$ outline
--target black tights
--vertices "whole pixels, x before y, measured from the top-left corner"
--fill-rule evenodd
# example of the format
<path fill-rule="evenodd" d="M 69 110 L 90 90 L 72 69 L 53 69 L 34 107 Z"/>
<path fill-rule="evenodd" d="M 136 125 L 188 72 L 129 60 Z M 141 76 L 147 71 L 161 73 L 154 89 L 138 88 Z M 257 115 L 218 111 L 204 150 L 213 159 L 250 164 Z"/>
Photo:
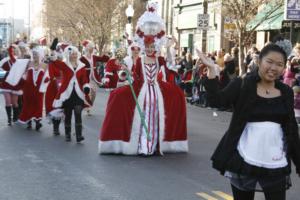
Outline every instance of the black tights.
<path fill-rule="evenodd" d="M 255 192 L 256 191 L 244 191 L 240 190 L 234 186 L 232 185 L 231 185 L 234 198 L 234 200 L 254 200 Z M 264 192 L 265 198 L 267 200 L 285 200 L 286 198 L 286 191 L 284 190 L 278 190 L 280 191 L 268 192 Z"/>
<path fill-rule="evenodd" d="M 81 105 L 77 105 L 73 106 L 67 106 L 64 108 L 65 118 L 65 125 L 66 127 L 70 127 L 71 125 L 72 116 L 72 112 L 74 109 L 75 120 L 75 124 L 77 125 L 81 125 L 82 121 L 81 113 L 82 113 L 83 106 Z"/>

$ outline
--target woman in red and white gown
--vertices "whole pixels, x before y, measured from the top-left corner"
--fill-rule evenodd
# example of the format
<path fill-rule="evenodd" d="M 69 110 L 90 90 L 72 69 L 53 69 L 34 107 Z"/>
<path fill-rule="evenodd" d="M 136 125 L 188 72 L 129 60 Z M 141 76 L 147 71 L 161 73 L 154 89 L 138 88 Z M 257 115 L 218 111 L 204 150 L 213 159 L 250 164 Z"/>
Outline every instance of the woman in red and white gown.
<path fill-rule="evenodd" d="M 145 117 L 145 121 L 149 134 L 150 139 L 147 139 L 147 134 L 144 128 L 133 96 L 129 86 L 125 86 L 112 91 L 108 100 L 105 117 L 100 134 L 99 141 L 99 153 L 111 153 L 131 155 L 151 155 L 155 153 L 162 154 L 168 152 L 188 152 L 186 116 L 186 107 L 184 95 L 180 88 L 170 83 L 158 80 L 158 73 L 163 67 L 168 78 L 169 71 L 166 66 L 164 58 L 155 55 L 155 47 L 154 43 L 145 44 L 145 56 L 141 56 L 137 61 L 133 79 L 134 79 L 133 88 L 138 99 L 138 103 Z"/>

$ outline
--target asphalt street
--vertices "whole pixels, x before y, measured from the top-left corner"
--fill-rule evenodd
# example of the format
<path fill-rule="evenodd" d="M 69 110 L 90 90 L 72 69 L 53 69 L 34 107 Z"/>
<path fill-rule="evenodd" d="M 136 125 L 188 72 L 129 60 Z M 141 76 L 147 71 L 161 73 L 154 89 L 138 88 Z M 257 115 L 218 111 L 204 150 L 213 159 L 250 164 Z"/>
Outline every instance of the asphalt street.
<path fill-rule="evenodd" d="M 167 154 L 163 156 L 142 157 L 136 156 L 104 155 L 99 155 L 97 150 L 99 130 L 103 121 L 108 93 L 99 89 L 95 105 L 92 111 L 92 116 L 83 115 L 84 133 L 86 140 L 81 144 L 76 144 L 74 135 L 71 143 L 64 142 L 64 135 L 53 136 L 52 127 L 43 119 L 43 126 L 40 132 L 30 131 L 19 125 L 7 126 L 3 98 L 0 99 L 0 111 L 1 115 L 0 120 L 0 200 L 151 200 L 155 199 L 162 200 L 227 200 L 232 199 L 229 182 L 211 167 L 210 157 L 217 144 L 228 126 L 231 114 L 227 112 L 216 112 L 217 116 L 213 114 L 213 110 L 190 105 L 187 106 L 188 120 L 189 154 Z M 299 200 L 300 178 L 293 172 L 292 176 L 293 186 L 287 193 L 287 200 Z M 263 194 L 257 194 L 255 199 L 259 200 L 263 199 Z M 63 126 L 61 126 L 61 133 L 63 133 Z"/>

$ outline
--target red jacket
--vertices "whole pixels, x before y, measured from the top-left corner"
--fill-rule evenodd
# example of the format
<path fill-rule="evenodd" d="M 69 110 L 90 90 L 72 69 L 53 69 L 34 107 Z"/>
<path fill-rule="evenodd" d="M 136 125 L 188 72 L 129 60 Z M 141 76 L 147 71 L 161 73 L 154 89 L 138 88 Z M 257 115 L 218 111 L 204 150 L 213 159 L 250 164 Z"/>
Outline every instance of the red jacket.
<path fill-rule="evenodd" d="M 80 58 L 80 61 L 86 65 L 87 74 L 89 81 L 94 80 L 96 83 L 101 84 L 101 78 L 102 78 L 98 72 L 97 71 L 96 66 L 97 62 L 107 62 L 107 56 L 100 56 L 92 55 L 92 59 L 90 59 L 86 56 L 85 55 Z"/>
<path fill-rule="evenodd" d="M 158 57 L 157 60 L 158 58 L 158 63 L 160 67 L 160 71 L 158 76 L 158 80 L 164 81 L 172 84 L 176 85 L 175 79 L 177 75 L 177 73 L 175 71 L 171 70 L 169 70 L 166 64 L 164 57 Z"/>
<path fill-rule="evenodd" d="M 53 103 L 58 92 L 59 87 L 61 82 L 62 74 L 61 69 L 60 71 L 59 66 L 50 63 L 46 72 L 45 73 L 44 77 L 43 82 L 40 89 L 41 90 L 44 92 L 45 92 L 45 102 L 46 112 L 47 116 L 54 108 L 53 107 Z"/>
<path fill-rule="evenodd" d="M 88 94 L 83 93 L 83 89 L 87 87 L 89 88 L 89 82 L 88 78 L 85 64 L 81 62 L 79 62 L 77 68 L 75 69 L 71 66 L 68 65 L 64 62 L 57 60 L 49 64 L 53 64 L 59 66 L 59 67 L 62 72 L 62 78 L 61 85 L 55 98 L 53 105 L 54 108 L 58 108 L 62 107 L 64 101 L 66 101 L 70 96 L 72 92 L 74 87 L 77 94 L 79 98 L 81 98 L 84 102 L 86 107 L 91 106 L 91 102 Z"/>
<path fill-rule="evenodd" d="M 105 70 L 105 77 L 106 81 L 105 86 L 107 88 L 116 88 L 119 80 L 118 72 L 121 70 L 121 65 L 118 65 L 115 63 L 116 59 L 111 59 L 107 62 Z"/>

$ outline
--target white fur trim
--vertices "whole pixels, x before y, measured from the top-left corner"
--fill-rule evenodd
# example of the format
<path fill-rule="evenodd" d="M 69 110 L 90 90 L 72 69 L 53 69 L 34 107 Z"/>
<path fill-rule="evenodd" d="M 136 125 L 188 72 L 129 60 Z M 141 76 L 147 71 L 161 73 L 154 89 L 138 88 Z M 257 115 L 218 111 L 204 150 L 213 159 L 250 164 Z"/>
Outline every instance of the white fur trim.
<path fill-rule="evenodd" d="M 23 93 L 23 91 L 21 90 L 16 90 L 4 89 L 0 89 L 0 93 L 11 93 L 17 95 L 22 95 Z"/>
<path fill-rule="evenodd" d="M 165 153 L 171 153 L 184 152 L 188 152 L 189 148 L 188 147 L 188 141 L 186 140 L 182 141 L 163 141 L 160 145 L 161 151 Z"/>
<path fill-rule="evenodd" d="M 108 78 L 102 78 L 102 83 L 109 83 L 110 81 L 110 79 Z"/>
<path fill-rule="evenodd" d="M 90 83 L 87 83 L 83 85 L 83 88 L 91 88 L 89 84 Z"/>
<path fill-rule="evenodd" d="M 104 141 L 104 142 L 99 140 L 98 143 L 98 153 L 101 154 L 115 153 L 116 154 L 134 155 L 137 155 L 137 149 L 132 149 L 132 143 L 130 142 L 126 142 L 118 140 L 108 141 Z"/>
<path fill-rule="evenodd" d="M 78 65 L 75 70 L 74 69 L 74 67 L 70 64 L 72 63 L 65 62 L 65 63 L 72 71 L 78 71 L 82 68 L 85 67 L 85 64 L 83 63 L 79 60 L 77 60 L 77 63 Z"/>
<path fill-rule="evenodd" d="M 50 82 L 50 80 L 46 83 L 45 84 L 45 80 L 46 78 L 50 79 L 50 77 L 49 72 L 47 69 L 42 80 L 39 90 L 39 92 L 44 93 L 47 91 L 47 88 Z"/>
<path fill-rule="evenodd" d="M 129 82 L 127 81 L 120 82 L 120 80 L 117 84 L 117 88 L 120 87 L 124 86 L 129 85 Z"/>
<path fill-rule="evenodd" d="M 30 119 L 26 121 L 18 120 L 18 122 L 22 124 L 26 124 L 30 121 L 35 120 L 42 120 L 42 117 L 39 118 L 34 117 L 30 118 Z"/>
<path fill-rule="evenodd" d="M 99 154 L 107 154 L 111 153 L 118 154 L 133 155 L 137 155 L 137 150 L 135 151 L 128 151 L 133 148 L 130 146 L 133 145 L 129 142 L 125 142 L 120 140 L 106 141 L 102 141 L 98 140 L 98 146 Z M 184 152 L 184 153 L 188 152 L 188 141 L 183 141 L 162 142 L 160 147 L 162 152 L 167 153 L 175 153 Z"/>
<path fill-rule="evenodd" d="M 111 76 L 114 74 L 111 72 L 106 72 L 105 71 L 104 76 L 108 75 Z"/>
<path fill-rule="evenodd" d="M 47 115 L 50 116 L 51 119 L 60 119 L 64 117 L 64 114 L 63 109 L 55 109 L 53 110 Z"/>

